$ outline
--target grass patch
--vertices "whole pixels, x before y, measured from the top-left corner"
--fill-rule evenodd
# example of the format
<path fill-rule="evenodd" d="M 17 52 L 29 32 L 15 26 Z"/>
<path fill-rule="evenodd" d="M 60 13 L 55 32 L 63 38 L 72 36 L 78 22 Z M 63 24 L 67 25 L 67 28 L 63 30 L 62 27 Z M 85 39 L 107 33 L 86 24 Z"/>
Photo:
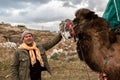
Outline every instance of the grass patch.
<path fill-rule="evenodd" d="M 90 71 L 92 70 L 88 68 L 85 64 L 85 63 L 82 62 L 78 59 L 75 61 L 66 62 L 68 61 L 63 62 L 65 61 L 55 60 L 50 60 L 49 63 L 51 68 L 52 74 L 52 76 L 50 76 L 47 72 L 43 72 L 42 75 L 43 80 L 97 80 L 98 76 L 98 74 L 92 71 Z"/>
<path fill-rule="evenodd" d="M 44 71 L 46 72 L 42 72 L 42 80 L 97 80 L 98 76 L 98 74 L 94 72 L 86 66 L 84 62 L 82 62 L 78 59 L 77 59 L 73 61 L 71 61 L 67 62 L 69 61 L 58 60 L 60 59 L 56 60 L 50 59 L 49 62 L 49 64 L 51 68 L 52 76 L 50 76 L 48 72 Z M 12 60 L 7 60 L 3 62 L 0 62 L 0 80 L 11 80 L 10 77 L 6 77 L 10 74 L 10 67 L 9 69 L 10 65 L 10 61 Z"/>

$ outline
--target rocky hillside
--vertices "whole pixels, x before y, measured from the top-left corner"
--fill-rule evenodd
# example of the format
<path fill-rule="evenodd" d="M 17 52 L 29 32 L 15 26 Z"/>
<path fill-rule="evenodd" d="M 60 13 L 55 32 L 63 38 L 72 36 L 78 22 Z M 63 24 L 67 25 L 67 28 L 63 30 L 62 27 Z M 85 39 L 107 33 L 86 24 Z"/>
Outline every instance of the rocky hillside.
<path fill-rule="evenodd" d="M 41 30 L 34 30 L 26 28 L 24 25 L 21 25 L 13 26 L 7 23 L 8 24 L 4 23 L 0 23 L 0 42 L 4 42 L 8 41 L 12 42 L 19 43 L 21 35 L 21 34 L 23 31 L 28 30 L 32 32 L 35 36 L 35 40 L 39 41 L 43 41 L 48 40 L 52 37 L 56 35 L 56 33 L 48 31 L 43 30 L 45 31 Z"/>

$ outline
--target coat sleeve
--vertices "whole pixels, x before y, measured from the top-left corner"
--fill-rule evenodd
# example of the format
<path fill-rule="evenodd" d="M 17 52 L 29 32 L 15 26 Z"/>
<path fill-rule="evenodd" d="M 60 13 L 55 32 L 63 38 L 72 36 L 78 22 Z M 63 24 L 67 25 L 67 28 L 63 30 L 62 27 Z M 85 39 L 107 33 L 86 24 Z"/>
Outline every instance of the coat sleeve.
<path fill-rule="evenodd" d="M 43 48 L 46 50 L 50 49 L 51 48 L 59 42 L 62 38 L 61 34 L 59 33 L 56 37 L 49 41 L 42 44 Z"/>
<path fill-rule="evenodd" d="M 18 78 L 19 72 L 19 55 L 17 49 L 14 54 L 14 55 L 11 66 L 12 79 L 13 80 L 19 80 L 19 76 Z"/>

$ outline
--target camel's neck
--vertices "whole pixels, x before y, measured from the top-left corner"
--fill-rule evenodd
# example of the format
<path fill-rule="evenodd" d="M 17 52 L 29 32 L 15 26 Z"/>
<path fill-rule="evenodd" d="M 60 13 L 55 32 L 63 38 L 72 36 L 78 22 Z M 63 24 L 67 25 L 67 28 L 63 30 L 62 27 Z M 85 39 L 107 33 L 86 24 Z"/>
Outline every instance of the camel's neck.
<path fill-rule="evenodd" d="M 86 36 L 82 36 L 84 37 L 80 40 L 80 44 L 79 43 L 78 41 L 78 45 L 79 45 L 81 45 L 81 47 L 85 47 L 81 49 L 84 51 L 85 55 L 89 55 L 94 54 L 95 56 L 96 52 L 97 51 L 98 51 L 104 48 L 105 49 L 107 49 L 109 46 L 109 38 L 107 37 L 103 37 L 98 34 L 100 33 L 91 33 L 92 36 L 88 35 L 90 36 L 86 35 L 88 36 L 84 35 Z M 104 33 L 103 35 L 105 35 Z M 81 37 L 81 36 L 80 35 L 80 37 Z"/>
<path fill-rule="evenodd" d="M 82 59 L 84 59 L 87 64 L 91 67 L 91 69 L 98 71 L 99 71 L 101 70 L 97 70 L 101 68 L 101 66 L 103 66 L 103 63 L 100 63 L 97 61 L 104 62 L 104 60 L 105 54 L 104 56 L 105 53 L 104 52 L 106 51 L 108 43 L 107 42 L 102 40 L 101 37 L 97 34 L 92 34 L 92 36 L 90 36 L 90 39 L 88 39 L 80 41 L 80 44 L 78 41 L 77 45 L 77 49 L 79 49 L 81 50 L 77 53 L 79 53 L 79 57 Z M 93 66 L 94 64 L 95 66 L 96 67 Z M 98 68 L 99 66 L 100 68 Z"/>

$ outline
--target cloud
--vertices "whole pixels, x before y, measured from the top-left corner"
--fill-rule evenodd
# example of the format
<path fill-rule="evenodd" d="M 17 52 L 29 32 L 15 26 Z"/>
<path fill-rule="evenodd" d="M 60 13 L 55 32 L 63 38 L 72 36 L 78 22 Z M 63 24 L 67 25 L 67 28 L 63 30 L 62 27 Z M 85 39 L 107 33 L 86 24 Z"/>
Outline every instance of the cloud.
<path fill-rule="evenodd" d="M 71 7 L 75 8 L 75 7 L 72 3 L 68 2 L 65 2 L 63 5 L 63 7 Z"/>
<path fill-rule="evenodd" d="M 75 5 L 80 4 L 85 0 L 59 0 L 65 2 L 70 2 Z"/>
<path fill-rule="evenodd" d="M 30 28 L 35 28 L 36 30 L 37 26 L 40 30 L 41 28 L 39 27 L 43 26 L 47 28 L 50 28 L 50 26 L 54 26 L 54 27 L 58 26 L 60 21 L 63 20 L 65 20 L 67 18 L 73 19 L 74 18 L 74 14 L 76 10 L 80 8 L 85 7 L 100 13 L 101 14 L 104 10 L 105 6 L 107 3 L 107 1 L 105 0 L 96 0 L 98 1 L 90 0 L 0 0 L 0 21 L 6 22 L 14 24 L 24 24 Z M 101 5 L 98 4 L 102 3 L 101 4 Z M 57 29 L 59 28 L 54 28 Z"/>
<path fill-rule="evenodd" d="M 18 9 L 28 7 L 28 4 L 33 4 L 40 5 L 45 4 L 51 1 L 52 0 L 0 0 L 0 7 L 3 8 L 14 8 Z"/>
<path fill-rule="evenodd" d="M 88 5 L 88 9 L 89 8 L 93 10 L 96 8 L 97 11 L 103 11 L 107 3 L 107 0 L 96 0 L 98 1 L 92 0 L 87 0 Z"/>
<path fill-rule="evenodd" d="M 58 2 L 60 3 L 58 4 L 57 5 L 58 1 L 54 1 L 40 6 L 31 4 L 30 3 L 29 7 L 27 7 L 23 9 L 14 9 L 14 8 L 3 10 L 1 14 L 4 13 L 2 14 L 6 13 L 6 15 L 2 15 L 4 18 L 4 20 L 6 16 L 7 18 L 7 20 L 14 21 L 19 22 L 17 23 L 25 22 L 29 23 L 34 22 L 38 23 L 39 22 L 45 22 L 58 21 L 62 20 L 66 18 L 71 18 L 72 15 L 73 17 L 74 12 L 73 14 L 74 10 L 76 9 L 72 8 L 68 8 L 66 12 L 66 8 L 64 7 L 62 7 L 62 2 Z M 73 12 L 71 12 L 72 10 Z"/>
<path fill-rule="evenodd" d="M 67 6 L 71 5 L 69 3 L 72 3 L 74 5 L 79 5 L 86 4 L 87 2 L 88 6 L 87 8 L 94 10 L 92 9 L 96 8 L 97 8 L 97 9 L 102 11 L 102 9 L 103 11 L 105 7 L 108 1 L 109 0 L 96 0 L 98 1 L 94 0 L 59 0 L 64 2 L 64 7 Z M 73 6 L 71 6 L 71 7 L 72 7 Z"/>

